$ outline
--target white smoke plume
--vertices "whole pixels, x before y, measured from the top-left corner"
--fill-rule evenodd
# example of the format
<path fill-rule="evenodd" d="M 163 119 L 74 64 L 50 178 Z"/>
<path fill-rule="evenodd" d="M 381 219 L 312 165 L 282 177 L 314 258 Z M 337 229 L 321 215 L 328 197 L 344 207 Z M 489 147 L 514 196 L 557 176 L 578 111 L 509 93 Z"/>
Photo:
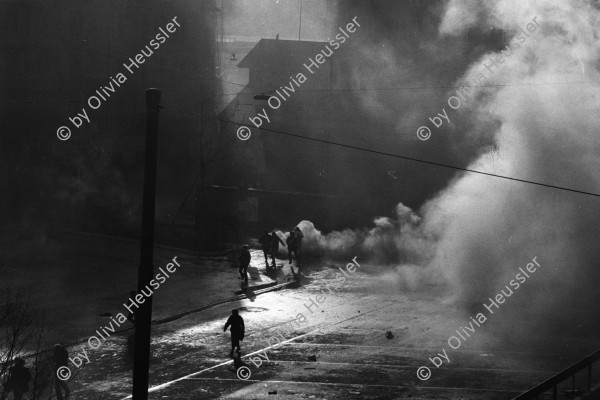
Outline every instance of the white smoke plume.
<path fill-rule="evenodd" d="M 306 249 L 311 252 L 326 252 L 328 256 L 341 258 L 353 253 L 369 255 L 373 260 L 383 262 L 402 262 L 419 263 L 423 258 L 423 253 L 428 249 L 425 238 L 421 238 L 418 230 L 421 220 L 411 209 L 401 204 L 397 204 L 395 218 L 381 217 L 375 219 L 373 229 L 353 230 L 348 229 L 341 232 L 333 232 L 324 236 L 310 221 L 303 221 L 298 225 L 305 235 Z"/>
<path fill-rule="evenodd" d="M 470 168 L 512 177 L 600 194 L 600 177 L 597 173 L 600 144 L 598 137 L 599 122 L 592 112 L 598 103 L 598 31 L 600 12 L 594 7 L 581 2 L 541 1 L 526 2 L 510 1 L 487 3 L 486 11 L 507 33 L 508 44 L 536 17 L 541 25 L 519 48 L 515 47 L 487 84 L 492 86 L 476 88 L 472 110 L 478 121 L 497 123 L 493 136 L 501 161 L 492 163 L 488 153 L 480 157 Z M 600 260 L 600 251 L 593 244 L 599 233 L 600 198 L 592 196 L 472 174 L 466 174 L 454 182 L 446 191 L 423 208 L 425 228 L 439 234 L 440 239 L 436 244 L 436 254 L 429 267 L 443 271 L 455 288 L 457 299 L 468 306 L 486 299 L 505 286 L 518 268 L 536 255 L 544 267 L 514 301 L 529 305 L 530 315 L 539 316 L 552 309 L 557 318 L 572 316 L 569 307 L 578 304 L 598 304 L 595 287 L 600 281 L 596 266 Z M 474 64 L 461 82 L 471 81 L 493 54 L 488 54 Z M 448 32 L 460 32 L 460 21 L 450 22 L 446 17 L 441 24 Z M 447 17 L 463 2 L 453 0 L 448 3 Z M 521 310 L 519 303 L 508 310 Z"/>
<path fill-rule="evenodd" d="M 324 236 L 308 220 L 301 223 L 308 245 L 338 255 L 354 255 L 355 250 L 370 254 L 377 260 L 393 261 L 400 270 L 417 267 L 423 278 L 413 282 L 444 281 L 453 301 L 467 310 L 474 310 L 505 287 L 519 269 L 536 256 L 542 267 L 507 303 L 499 319 L 517 318 L 523 329 L 532 329 L 540 324 L 577 323 L 592 330 L 598 323 L 600 269 L 600 198 L 583 194 L 465 172 L 457 175 L 447 188 L 425 204 L 416 215 L 400 203 L 395 219 L 377 218 L 372 229 L 336 232 Z M 507 47 L 535 16 L 540 26 L 510 54 L 483 86 L 471 88 L 470 100 L 461 111 L 474 121 L 475 129 L 463 135 L 477 141 L 482 134 L 494 140 L 497 157 L 486 151 L 467 168 L 594 193 L 600 193 L 600 121 L 599 117 L 600 14 L 598 4 L 578 0 L 486 1 L 475 7 L 465 6 L 465 0 L 449 0 L 438 30 L 441 38 L 460 34 L 478 24 L 493 24 L 505 31 Z M 502 51 L 487 53 L 474 62 L 455 85 L 474 84 L 483 64 Z"/>

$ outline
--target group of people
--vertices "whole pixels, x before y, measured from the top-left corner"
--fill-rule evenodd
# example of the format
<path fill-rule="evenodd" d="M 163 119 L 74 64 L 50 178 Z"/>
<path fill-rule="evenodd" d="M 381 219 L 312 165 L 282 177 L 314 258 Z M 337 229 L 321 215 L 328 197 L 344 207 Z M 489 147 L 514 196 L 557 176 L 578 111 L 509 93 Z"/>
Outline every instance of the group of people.
<path fill-rule="evenodd" d="M 275 257 L 279 250 L 280 244 L 288 249 L 289 264 L 293 263 L 292 253 L 299 267 L 301 262 L 302 246 L 303 234 L 299 227 L 295 227 L 293 231 L 289 232 L 285 244 L 274 231 L 269 233 L 266 229 L 259 238 L 259 242 L 262 246 L 264 256 L 267 269 L 271 268 L 268 261 L 268 255 L 272 255 L 272 268 L 276 269 L 276 261 Z M 248 245 L 243 245 L 239 260 L 239 269 L 240 277 L 246 286 L 248 283 L 248 268 L 250 263 L 251 257 Z"/>
<path fill-rule="evenodd" d="M 280 244 L 287 248 L 288 252 L 289 263 L 292 264 L 293 260 L 292 253 L 300 269 L 301 262 L 303 233 L 297 225 L 293 231 L 289 232 L 285 244 L 274 231 L 270 232 L 265 230 L 258 240 L 262 247 L 267 268 L 271 267 L 268 261 L 268 255 L 272 255 L 272 268 L 276 269 L 276 261 L 275 257 L 279 250 Z M 244 339 L 245 331 L 244 320 L 239 314 L 238 310 L 233 310 L 224 327 L 225 332 L 230 326 L 231 334 L 231 349 L 230 356 L 238 361 L 241 355 L 240 341 Z M 248 285 L 248 268 L 251 260 L 251 256 L 248 245 L 243 245 L 239 260 L 240 265 L 239 269 L 240 277 L 245 284 Z M 237 357 L 234 357 L 234 352 L 237 348 Z"/>
<path fill-rule="evenodd" d="M 29 391 L 29 383 L 31 376 L 29 369 L 25 365 L 25 360 L 17 356 L 13 361 L 14 365 L 9 370 L 8 378 L 4 386 L 5 393 L 13 393 L 14 400 L 21 400 L 24 394 Z M 56 344 L 54 347 L 53 359 L 54 363 L 54 386 L 57 400 L 68 399 L 70 392 L 66 382 L 60 379 L 57 375 L 57 371 L 62 367 L 66 367 L 68 363 L 68 351 L 60 344 Z"/>
<path fill-rule="evenodd" d="M 268 254 L 271 254 L 273 263 L 273 268 L 276 268 L 275 256 L 279 250 L 279 243 L 285 248 L 287 243 L 289 263 L 292 264 L 292 254 L 293 254 L 299 266 L 301 262 L 302 242 L 304 235 L 298 226 L 296 226 L 293 231 L 289 232 L 285 244 L 273 230 L 271 233 L 265 230 L 259 239 L 259 243 L 263 246 L 263 253 L 265 258 L 265 262 L 268 268 L 269 267 L 268 258 Z"/>

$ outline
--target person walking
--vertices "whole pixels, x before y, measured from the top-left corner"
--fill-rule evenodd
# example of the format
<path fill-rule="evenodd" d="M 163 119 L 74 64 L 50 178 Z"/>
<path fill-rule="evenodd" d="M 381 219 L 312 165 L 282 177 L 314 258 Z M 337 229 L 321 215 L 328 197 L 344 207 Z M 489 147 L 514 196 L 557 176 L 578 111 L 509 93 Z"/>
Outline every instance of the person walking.
<path fill-rule="evenodd" d="M 231 326 L 230 330 L 231 334 L 231 348 L 230 357 L 234 359 L 233 353 L 236 346 L 237 348 L 238 357 L 241 353 L 240 340 L 243 340 L 245 333 L 244 319 L 239 315 L 238 309 L 234 309 L 231 316 L 227 320 L 223 331 L 226 332 L 227 328 Z"/>
<path fill-rule="evenodd" d="M 269 267 L 268 260 L 268 255 L 271 249 L 272 239 L 268 231 L 266 229 L 261 236 L 260 235 L 258 242 L 262 245 L 264 257 L 265 257 L 265 261 L 267 268 Z"/>
<path fill-rule="evenodd" d="M 28 368 L 25 367 L 25 361 L 21 358 L 18 357 L 14 359 L 14 366 L 9 369 L 9 377 L 7 382 L 5 385 L 5 391 L 9 393 L 12 391 L 13 392 L 14 400 L 21 400 L 23 396 L 29 389 L 28 384 L 31 378 L 31 376 Z"/>
<path fill-rule="evenodd" d="M 283 245 L 284 249 L 286 246 L 284 242 L 283 242 L 275 232 L 276 231 L 272 231 L 271 234 L 271 240 L 272 238 L 271 247 L 271 252 L 273 263 L 273 268 L 276 268 L 276 262 L 275 257 L 279 250 L 279 244 Z"/>
<path fill-rule="evenodd" d="M 239 269 L 240 276 L 243 281 L 245 281 L 245 285 L 249 284 L 248 283 L 248 269 L 250 262 L 251 258 L 251 254 L 250 254 L 248 245 L 244 245 L 243 244 L 241 253 L 239 259 L 240 264 Z"/>
<path fill-rule="evenodd" d="M 66 382 L 58 377 L 57 372 L 61 367 L 66 367 L 68 364 L 68 351 L 60 344 L 55 344 L 53 357 L 54 361 L 54 376 L 56 396 L 57 400 L 61 400 L 68 399 L 70 392 Z M 64 391 L 64 397 L 62 396 Z"/>
<path fill-rule="evenodd" d="M 298 226 L 297 225 L 294 229 L 294 234 L 296 242 L 296 247 L 298 258 L 298 262 L 300 262 L 300 258 L 302 255 L 302 241 L 304 237 L 303 233 L 302 232 Z"/>
<path fill-rule="evenodd" d="M 293 232 L 289 232 L 289 236 L 286 240 L 288 252 L 289 263 L 292 264 L 292 254 L 293 252 L 298 263 L 300 262 L 298 255 L 297 245 L 297 241 L 295 237 L 295 232 L 291 231 Z"/>

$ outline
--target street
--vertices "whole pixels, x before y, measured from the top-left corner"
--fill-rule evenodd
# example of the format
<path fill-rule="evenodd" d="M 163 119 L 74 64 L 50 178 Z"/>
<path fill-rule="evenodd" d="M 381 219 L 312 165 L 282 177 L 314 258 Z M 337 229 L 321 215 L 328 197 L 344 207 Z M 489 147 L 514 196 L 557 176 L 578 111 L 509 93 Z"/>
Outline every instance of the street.
<path fill-rule="evenodd" d="M 338 399 L 504 399 L 517 394 L 571 361 L 557 354 L 555 350 L 540 348 L 517 352 L 511 343 L 493 345 L 493 324 L 477 331 L 458 350 L 447 352 L 450 362 L 436 370 L 428 359 L 440 352 L 448 337 L 467 318 L 458 309 L 444 302 L 433 287 L 416 291 L 403 291 L 390 277 L 386 268 L 356 260 L 361 265 L 343 283 L 333 286 L 332 282 L 346 263 L 341 261 L 313 259 L 305 266 L 299 286 L 269 292 L 203 309 L 202 305 L 214 303 L 217 298 L 232 298 L 240 283 L 236 268 L 225 259 L 207 270 L 207 261 L 180 250 L 181 273 L 186 275 L 168 283 L 156 293 L 155 305 L 159 312 L 152 320 L 168 320 L 153 325 L 150 375 L 151 399 L 212 399 L 216 398 L 249 399 L 275 398 Z M 88 352 L 91 362 L 75 373 L 70 385 L 74 398 L 113 399 L 128 397 L 131 379 L 132 357 L 132 330 L 112 335 L 97 351 Z M 233 308 L 238 308 L 246 323 L 246 337 L 242 344 L 242 358 L 252 375 L 246 381 L 238 378 L 229 357 L 229 332 L 223 333 L 223 324 Z M 250 288 L 270 278 L 266 274 L 262 251 L 252 249 Z M 290 274 L 288 262 L 281 257 L 278 261 L 280 280 L 286 281 Z M 418 366 L 430 366 L 431 378 L 425 382 L 416 377 Z M 194 308 L 200 310 L 176 319 L 167 317 Z M 175 293 L 185 293 L 186 300 L 179 295 L 179 302 L 170 301 Z M 68 349 L 73 355 L 85 344 L 81 343 Z M 96 237 L 93 247 L 106 248 Z M 133 244 L 118 242 L 124 251 Z M 216 292 L 211 282 L 223 288 Z M 88 337 L 97 327 L 92 324 Z M 86 255 L 93 251 L 86 246 Z M 290 324 L 294 318 L 301 322 Z"/>

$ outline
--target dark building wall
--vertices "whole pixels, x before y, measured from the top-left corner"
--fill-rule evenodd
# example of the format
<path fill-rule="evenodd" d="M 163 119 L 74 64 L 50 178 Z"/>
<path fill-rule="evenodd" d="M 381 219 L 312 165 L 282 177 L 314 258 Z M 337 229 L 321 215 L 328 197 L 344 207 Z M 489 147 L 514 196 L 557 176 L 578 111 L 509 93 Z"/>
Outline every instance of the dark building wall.
<path fill-rule="evenodd" d="M 350 163 L 356 154 L 324 143 L 295 138 L 284 134 L 289 133 L 315 139 L 327 141 L 336 138 L 339 142 L 352 144 L 352 138 L 344 137 L 344 126 L 353 129 L 340 112 L 353 94 L 345 89 L 354 87 L 353 76 L 343 67 L 352 61 L 353 50 L 347 43 L 334 50 L 333 55 L 317 68 L 311 66 L 314 75 L 305 67 L 330 43 L 322 42 L 306 42 L 263 39 L 238 66 L 248 69 L 250 78 L 246 87 L 221 114 L 222 119 L 249 125 L 252 131 L 251 139 L 243 142 L 238 140 L 232 150 L 232 162 L 229 174 L 223 174 L 219 184 L 246 185 L 277 191 L 287 191 L 339 196 L 343 198 L 363 198 L 364 194 L 357 191 L 355 182 L 368 179 L 345 164 L 341 166 L 336 164 L 342 155 L 345 162 Z M 358 201 L 349 206 L 324 196 L 317 204 L 321 212 L 315 222 L 318 226 L 339 227 L 345 224 L 359 224 L 365 222 L 364 216 L 356 217 Z M 278 96 L 276 89 L 286 98 L 279 109 L 273 110 L 265 100 L 255 100 L 252 95 L 263 93 Z M 295 91 L 288 96 L 281 87 L 285 85 L 290 86 L 291 77 L 297 80 L 297 73 L 303 73 L 307 80 L 298 86 L 294 84 Z M 257 116 L 263 109 L 268 113 L 270 124 L 263 119 L 261 129 L 256 129 L 248 118 Z M 308 218 L 308 213 L 290 205 L 288 211 L 298 220 Z M 222 137 L 235 137 L 236 124 L 224 124 Z M 366 223 L 374 211 L 369 204 L 365 204 Z M 352 115 L 352 107 L 344 109 L 347 114 Z M 355 218 L 346 218 L 352 212 Z"/>
<path fill-rule="evenodd" d="M 356 199 L 351 196 L 329 196 L 316 193 L 307 193 L 272 191 L 258 189 L 215 186 L 207 186 L 198 190 L 204 190 L 205 202 L 205 208 L 198 203 L 197 215 L 205 245 L 223 248 L 226 242 L 238 242 L 245 237 L 252 237 L 256 238 L 265 230 L 280 230 L 286 232 L 291 231 L 302 219 L 319 222 L 319 228 L 324 230 L 341 229 L 353 224 L 367 223 L 371 214 L 358 208 Z M 337 204 L 337 212 L 330 212 L 327 206 L 332 203 Z"/>
<path fill-rule="evenodd" d="M 304 65 L 324 48 L 325 43 L 266 39 L 262 39 L 238 67 L 249 69 L 249 81 L 246 87 L 220 115 L 224 119 L 248 125 L 254 131 L 251 139 L 242 143 L 236 143 L 233 153 L 239 161 L 238 166 L 232 166 L 232 170 L 239 170 L 239 164 L 251 165 L 256 170 L 246 171 L 242 174 L 231 174 L 228 182 L 232 184 L 250 184 L 276 190 L 317 191 L 327 188 L 318 187 L 322 161 L 326 155 L 326 150 L 323 146 L 281 134 L 256 129 L 248 118 L 256 117 L 259 112 L 267 112 L 270 122 L 263 120 L 261 128 L 291 133 L 303 136 L 327 139 L 330 121 L 328 114 L 333 106 L 329 90 L 332 86 L 332 67 L 335 62 L 335 54 L 317 69 L 312 67 L 314 74 L 310 73 Z M 254 99 L 255 94 L 265 94 L 278 97 L 282 105 L 274 110 L 267 101 Z M 224 126 L 223 136 L 234 137 L 238 125 L 229 124 Z M 301 83 L 298 74 L 303 74 L 307 81 Z M 293 87 L 293 92 L 286 89 L 287 93 L 283 91 L 284 86 Z M 273 101 L 273 106 L 278 107 L 278 102 Z"/>
<path fill-rule="evenodd" d="M 0 140 L 0 157 L 8 163 L 1 182 L 3 192 L 13 193 L 6 199 L 5 215 L 16 215 L 33 204 L 54 209 L 58 202 L 78 217 L 85 216 L 86 203 L 102 208 L 110 218 L 134 221 L 139 205 L 145 124 L 145 88 L 157 87 L 163 90 L 159 146 L 159 210 L 168 214 L 171 199 L 180 199 L 192 183 L 194 175 L 194 146 L 200 122 L 200 107 L 214 108 L 215 88 L 214 28 L 216 17 L 213 1 L 80 1 L 0 1 L 1 34 L 0 39 L 0 105 L 3 133 Z M 140 52 L 175 15 L 181 26 L 131 75 L 122 64 Z M 127 78 L 97 110 L 91 110 L 87 101 L 102 86 L 109 85 L 119 72 Z M 76 128 L 68 121 L 85 109 L 91 122 Z M 59 141 L 55 132 L 62 125 L 71 128 L 72 136 L 68 141 Z"/>

